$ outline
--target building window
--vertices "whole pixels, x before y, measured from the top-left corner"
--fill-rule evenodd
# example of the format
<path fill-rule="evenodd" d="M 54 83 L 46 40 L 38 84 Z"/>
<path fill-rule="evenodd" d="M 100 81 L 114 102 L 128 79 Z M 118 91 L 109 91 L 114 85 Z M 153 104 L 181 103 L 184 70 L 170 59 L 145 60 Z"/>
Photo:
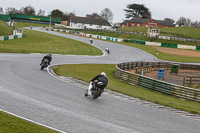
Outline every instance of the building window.
<path fill-rule="evenodd" d="M 134 24 L 131 25 L 134 26 Z"/>
<path fill-rule="evenodd" d="M 137 24 L 138 28 L 140 25 L 141 24 Z"/>

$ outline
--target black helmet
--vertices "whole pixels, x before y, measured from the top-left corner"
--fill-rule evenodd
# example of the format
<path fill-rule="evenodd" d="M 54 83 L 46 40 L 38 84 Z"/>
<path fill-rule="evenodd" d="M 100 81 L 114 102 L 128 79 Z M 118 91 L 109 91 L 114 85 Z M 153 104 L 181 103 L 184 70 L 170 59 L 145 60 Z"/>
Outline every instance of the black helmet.
<path fill-rule="evenodd" d="M 52 54 L 49 54 L 50 57 L 52 57 Z"/>

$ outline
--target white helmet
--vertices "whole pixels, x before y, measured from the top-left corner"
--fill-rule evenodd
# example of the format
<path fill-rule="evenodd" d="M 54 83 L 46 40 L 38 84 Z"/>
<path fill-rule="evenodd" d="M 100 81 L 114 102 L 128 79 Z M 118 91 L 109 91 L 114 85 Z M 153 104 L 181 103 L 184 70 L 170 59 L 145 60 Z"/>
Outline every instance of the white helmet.
<path fill-rule="evenodd" d="M 106 73 L 105 72 L 101 72 L 101 76 L 102 75 L 106 77 Z"/>

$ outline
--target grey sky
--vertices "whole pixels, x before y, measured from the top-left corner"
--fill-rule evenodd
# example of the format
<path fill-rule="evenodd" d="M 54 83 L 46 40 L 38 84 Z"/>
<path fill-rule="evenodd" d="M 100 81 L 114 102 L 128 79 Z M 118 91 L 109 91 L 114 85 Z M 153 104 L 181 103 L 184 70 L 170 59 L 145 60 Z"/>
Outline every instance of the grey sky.
<path fill-rule="evenodd" d="M 30 4 L 31 5 L 35 8 L 36 12 L 40 9 L 45 10 L 45 12 L 46 16 L 48 12 L 57 9 L 61 10 L 63 12 L 71 12 L 75 11 L 76 15 L 79 16 L 85 16 L 86 14 L 90 14 L 94 12 L 99 13 L 105 8 L 108 8 L 113 12 L 114 16 L 113 22 L 122 22 L 125 17 L 125 13 L 123 9 L 125 9 L 127 4 L 137 3 L 138 4 L 144 4 L 152 13 L 152 18 L 162 20 L 167 17 L 172 18 L 176 21 L 182 16 L 189 18 L 193 21 L 197 21 L 196 20 L 200 21 L 200 0 L 0 0 L 0 7 L 3 7 L 4 11 L 6 7 L 14 7 L 17 9 L 21 9 L 19 8 L 24 7 Z"/>

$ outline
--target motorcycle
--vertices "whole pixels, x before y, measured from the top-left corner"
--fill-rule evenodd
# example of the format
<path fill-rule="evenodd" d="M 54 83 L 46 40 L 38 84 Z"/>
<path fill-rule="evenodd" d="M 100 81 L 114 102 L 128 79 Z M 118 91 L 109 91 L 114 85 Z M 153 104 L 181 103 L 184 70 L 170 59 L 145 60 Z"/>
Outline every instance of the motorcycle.
<path fill-rule="evenodd" d="M 93 99 L 96 99 L 101 96 L 101 95 L 104 91 L 105 85 L 103 82 L 99 82 L 95 84 L 96 83 L 90 82 L 90 84 L 88 90 L 86 90 L 85 95 L 86 97 L 89 96 Z"/>
<path fill-rule="evenodd" d="M 93 40 L 91 39 L 90 38 L 90 43 L 93 44 Z"/>
<path fill-rule="evenodd" d="M 49 63 L 49 60 L 48 59 L 44 59 L 40 65 L 41 66 L 41 70 L 42 70 L 47 67 L 48 67 Z"/>
<path fill-rule="evenodd" d="M 106 51 L 109 55 L 110 51 L 108 48 L 107 49 L 106 47 Z"/>

